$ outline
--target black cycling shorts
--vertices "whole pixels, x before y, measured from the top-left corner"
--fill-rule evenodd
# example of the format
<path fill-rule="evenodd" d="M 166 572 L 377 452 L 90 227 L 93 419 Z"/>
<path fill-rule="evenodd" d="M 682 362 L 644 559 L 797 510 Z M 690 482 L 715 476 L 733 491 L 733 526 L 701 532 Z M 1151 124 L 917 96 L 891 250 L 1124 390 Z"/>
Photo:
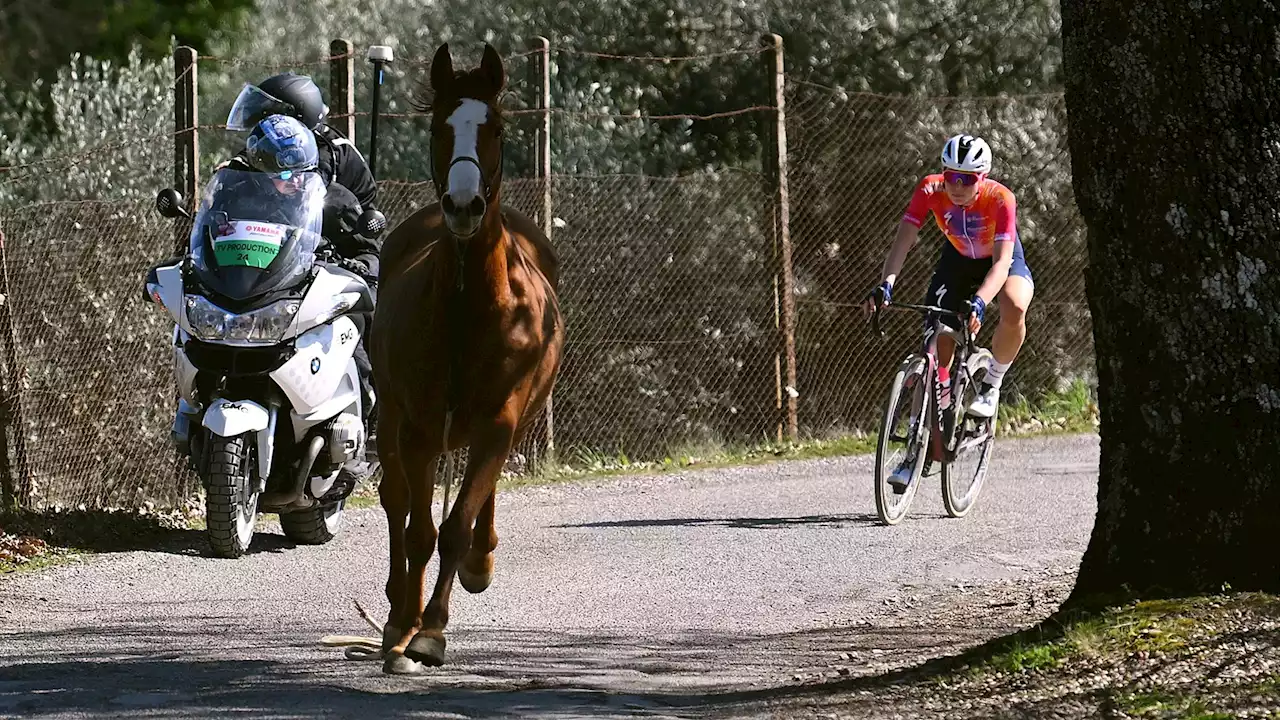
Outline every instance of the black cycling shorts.
<path fill-rule="evenodd" d="M 992 267 L 992 258 L 973 259 L 960 254 L 949 242 L 944 242 L 935 267 L 923 304 L 935 305 L 958 312 L 962 311 L 964 302 L 972 298 Z M 1035 287 L 1031 272 L 1025 260 L 1023 249 L 1019 237 L 1015 235 L 1013 255 L 1009 275 L 1025 277 Z M 959 321 L 951 316 L 941 316 L 942 322 L 954 329 L 960 329 Z"/>

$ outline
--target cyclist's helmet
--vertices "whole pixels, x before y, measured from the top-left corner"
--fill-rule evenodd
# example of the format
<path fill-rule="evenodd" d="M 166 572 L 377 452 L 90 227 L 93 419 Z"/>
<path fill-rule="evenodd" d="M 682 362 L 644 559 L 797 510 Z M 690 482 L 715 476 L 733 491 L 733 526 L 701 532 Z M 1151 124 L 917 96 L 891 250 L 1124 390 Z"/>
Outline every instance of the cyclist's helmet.
<path fill-rule="evenodd" d="M 314 133 L 297 119 L 286 115 L 271 115 L 259 122 L 246 140 L 245 158 L 253 169 L 285 180 L 297 172 L 315 170 L 318 166 L 318 149 Z"/>
<path fill-rule="evenodd" d="M 226 126 L 233 131 L 247 131 L 268 115 L 273 114 L 289 115 L 303 122 L 308 128 L 315 129 L 326 119 L 328 110 L 319 88 L 310 77 L 289 71 L 269 77 L 256 85 L 246 83 L 228 115 Z"/>
<path fill-rule="evenodd" d="M 993 162 L 991 149 L 983 139 L 966 134 L 958 134 L 948 139 L 943 148 L 941 154 L 942 165 L 946 169 L 964 172 L 984 174 L 991 170 Z"/>

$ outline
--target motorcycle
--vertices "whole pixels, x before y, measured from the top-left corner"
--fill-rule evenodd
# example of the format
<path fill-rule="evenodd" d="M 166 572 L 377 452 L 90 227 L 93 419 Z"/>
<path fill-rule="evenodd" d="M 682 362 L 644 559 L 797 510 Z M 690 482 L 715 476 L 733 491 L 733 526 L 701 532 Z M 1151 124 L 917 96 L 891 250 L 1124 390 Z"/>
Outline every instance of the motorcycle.
<path fill-rule="evenodd" d="M 192 224 L 188 252 L 179 262 L 163 263 L 147 272 L 145 297 L 165 310 L 175 324 L 172 337 L 173 370 L 180 398 L 171 434 L 173 444 L 197 473 L 206 492 L 206 537 L 213 555 L 230 558 L 244 556 L 253 538 L 258 512 L 277 513 L 284 535 L 300 544 L 326 544 L 339 532 L 346 503 L 355 483 L 337 483 L 340 468 L 349 461 L 365 461 L 366 437 L 354 351 L 361 338 L 348 313 L 372 311 L 374 299 L 364 278 L 326 260 L 322 230 L 326 186 L 317 172 L 297 172 L 287 179 L 223 168 L 208 181 Z M 164 189 L 155 202 L 163 217 L 191 219 L 177 190 Z M 386 229 L 385 217 L 372 210 L 359 215 L 360 230 L 371 238 Z"/>

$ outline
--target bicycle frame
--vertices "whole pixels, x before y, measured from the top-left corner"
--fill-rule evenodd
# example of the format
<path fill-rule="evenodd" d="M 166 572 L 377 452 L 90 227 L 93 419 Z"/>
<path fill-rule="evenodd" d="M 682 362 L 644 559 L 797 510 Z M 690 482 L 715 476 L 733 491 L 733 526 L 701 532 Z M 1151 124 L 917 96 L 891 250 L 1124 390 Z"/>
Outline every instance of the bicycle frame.
<path fill-rule="evenodd" d="M 920 352 L 926 359 L 926 373 L 932 400 L 930 416 L 930 460 L 937 462 L 950 462 L 954 457 L 958 443 L 955 431 L 957 410 L 962 393 L 968 382 L 967 362 L 969 355 L 977 350 L 975 334 L 971 332 L 968 321 L 972 311 L 972 302 L 965 301 L 965 311 L 955 311 L 937 306 L 900 303 L 876 304 L 871 317 L 874 330 L 882 339 L 886 334 L 880 324 L 879 313 L 886 307 L 915 311 L 924 315 L 927 321 Z M 937 344 L 938 338 L 944 335 L 953 339 L 956 345 L 951 365 L 957 371 L 951 376 L 952 403 L 945 411 L 940 407 L 942 387 L 938 379 L 938 363 Z M 941 323 L 943 314 L 957 318 L 962 330 L 957 331 Z"/>

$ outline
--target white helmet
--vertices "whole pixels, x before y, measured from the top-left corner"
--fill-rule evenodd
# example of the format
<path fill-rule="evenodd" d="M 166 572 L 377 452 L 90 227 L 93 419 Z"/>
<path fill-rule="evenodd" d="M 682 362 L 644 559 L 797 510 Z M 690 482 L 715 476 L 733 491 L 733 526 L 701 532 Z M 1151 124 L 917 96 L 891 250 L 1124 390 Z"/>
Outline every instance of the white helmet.
<path fill-rule="evenodd" d="M 992 155 L 991 150 L 987 143 L 980 138 L 966 134 L 959 134 L 948 139 L 941 152 L 941 158 L 944 168 L 963 172 L 986 173 L 990 171 L 992 166 Z"/>

